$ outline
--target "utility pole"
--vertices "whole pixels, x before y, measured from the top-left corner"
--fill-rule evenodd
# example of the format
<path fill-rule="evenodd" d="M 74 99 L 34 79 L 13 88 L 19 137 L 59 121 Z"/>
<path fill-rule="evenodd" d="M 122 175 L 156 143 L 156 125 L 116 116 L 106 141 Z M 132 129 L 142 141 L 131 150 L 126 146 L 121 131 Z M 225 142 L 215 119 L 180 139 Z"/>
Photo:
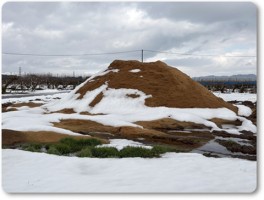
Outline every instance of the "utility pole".
<path fill-rule="evenodd" d="M 23 68 L 19 67 L 19 74 L 20 78 L 22 74 L 22 69 Z"/>
<path fill-rule="evenodd" d="M 143 48 L 141 51 L 141 61 L 143 64 Z"/>

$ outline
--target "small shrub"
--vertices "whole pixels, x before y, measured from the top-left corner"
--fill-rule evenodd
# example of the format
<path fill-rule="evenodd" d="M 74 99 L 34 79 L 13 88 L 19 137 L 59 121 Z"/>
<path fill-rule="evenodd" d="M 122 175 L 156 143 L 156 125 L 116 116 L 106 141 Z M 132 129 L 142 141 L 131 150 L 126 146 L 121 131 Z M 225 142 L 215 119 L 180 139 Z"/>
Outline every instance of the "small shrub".
<path fill-rule="evenodd" d="M 61 153 L 53 146 L 49 147 L 49 149 L 47 151 L 48 154 L 61 155 Z"/>
<path fill-rule="evenodd" d="M 92 153 L 91 148 L 87 147 L 81 150 L 81 151 L 77 153 L 77 157 L 92 157 Z"/>
<path fill-rule="evenodd" d="M 64 138 L 60 140 L 60 143 L 66 145 L 70 148 L 70 152 L 73 152 L 71 153 L 75 152 L 80 151 L 82 148 L 83 147 L 77 144 L 77 140 L 76 140 L 72 138 Z"/>
<path fill-rule="evenodd" d="M 141 157 L 145 158 L 156 157 L 159 155 L 155 155 L 155 154 L 151 149 L 147 149 L 142 147 L 134 147 L 128 146 L 124 148 L 119 152 L 119 156 L 122 158 L 129 157 Z"/>
<path fill-rule="evenodd" d="M 55 144 L 51 145 L 48 151 L 53 147 L 56 149 L 57 149 L 57 150 L 60 154 L 61 155 L 65 155 L 71 153 L 71 149 L 68 145 L 60 143 L 59 144 Z"/>
<path fill-rule="evenodd" d="M 24 144 L 23 146 L 22 144 L 22 149 L 26 151 L 36 152 L 40 152 L 42 147 L 42 145 L 38 144 Z"/>
<path fill-rule="evenodd" d="M 100 145 L 103 143 L 99 140 L 94 138 L 90 138 L 88 139 L 81 139 L 77 140 L 77 144 L 84 147 L 85 146 L 93 146 Z"/>
<path fill-rule="evenodd" d="M 101 144 L 101 141 L 93 138 L 83 139 L 76 140 L 72 138 L 64 138 L 60 140 L 60 143 L 63 144 L 67 145 L 70 148 L 70 152 L 76 152 L 81 150 L 85 147 L 87 147 L 99 145 Z"/>
<path fill-rule="evenodd" d="M 177 152 L 176 150 L 170 147 L 164 146 L 154 146 L 151 150 L 155 156 L 160 156 L 160 154 L 163 154 L 167 152 Z"/>
<path fill-rule="evenodd" d="M 93 157 L 104 158 L 114 157 L 118 157 L 119 155 L 119 151 L 114 147 L 101 147 L 97 148 L 96 147 L 92 148 L 92 153 Z"/>
<path fill-rule="evenodd" d="M 62 139 L 58 142 L 69 145 L 72 145 L 76 144 L 76 140 L 72 138 L 64 138 Z"/>

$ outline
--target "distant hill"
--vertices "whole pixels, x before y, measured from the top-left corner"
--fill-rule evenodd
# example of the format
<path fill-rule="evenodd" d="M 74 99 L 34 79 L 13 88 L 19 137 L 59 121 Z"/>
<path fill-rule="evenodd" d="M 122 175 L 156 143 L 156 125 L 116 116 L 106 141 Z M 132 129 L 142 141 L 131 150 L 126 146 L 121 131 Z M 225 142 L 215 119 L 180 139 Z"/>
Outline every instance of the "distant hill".
<path fill-rule="evenodd" d="M 254 74 L 237 74 L 239 75 L 225 76 L 216 76 L 212 75 L 206 76 L 196 77 L 192 77 L 193 80 L 198 81 L 255 81 L 257 80 L 257 76 Z"/>

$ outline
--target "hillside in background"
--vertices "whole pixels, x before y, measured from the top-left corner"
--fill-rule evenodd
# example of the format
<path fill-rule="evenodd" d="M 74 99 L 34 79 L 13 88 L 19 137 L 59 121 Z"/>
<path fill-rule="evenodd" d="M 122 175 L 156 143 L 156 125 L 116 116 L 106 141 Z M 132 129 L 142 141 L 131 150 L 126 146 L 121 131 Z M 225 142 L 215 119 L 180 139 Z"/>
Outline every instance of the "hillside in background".
<path fill-rule="evenodd" d="M 257 76 L 254 74 L 236 74 L 238 75 L 224 76 L 217 76 L 211 75 L 207 76 L 193 77 L 192 78 L 193 80 L 198 81 L 257 81 Z"/>

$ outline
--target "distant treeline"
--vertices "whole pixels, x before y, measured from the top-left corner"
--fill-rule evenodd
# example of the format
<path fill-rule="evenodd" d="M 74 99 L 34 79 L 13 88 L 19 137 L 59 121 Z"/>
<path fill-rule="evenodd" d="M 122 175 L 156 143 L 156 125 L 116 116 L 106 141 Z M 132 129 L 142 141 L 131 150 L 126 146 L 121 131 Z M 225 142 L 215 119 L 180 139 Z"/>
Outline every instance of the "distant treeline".
<path fill-rule="evenodd" d="M 50 74 L 29 74 L 20 76 L 16 75 L 2 75 L 2 94 L 16 92 L 31 91 L 47 89 L 73 89 L 78 85 L 88 78 L 89 77 L 84 77 L 80 76 L 76 77 L 70 76 L 53 76 Z"/>
<path fill-rule="evenodd" d="M 257 82 L 255 81 L 245 81 L 247 80 L 241 81 L 224 81 L 226 80 L 220 81 L 211 81 L 205 80 L 207 81 L 200 80 L 202 81 L 197 81 L 201 84 L 206 87 L 210 90 L 215 91 L 221 91 L 222 93 L 227 92 L 238 92 L 242 93 L 245 92 L 256 93 L 257 91 Z"/>

